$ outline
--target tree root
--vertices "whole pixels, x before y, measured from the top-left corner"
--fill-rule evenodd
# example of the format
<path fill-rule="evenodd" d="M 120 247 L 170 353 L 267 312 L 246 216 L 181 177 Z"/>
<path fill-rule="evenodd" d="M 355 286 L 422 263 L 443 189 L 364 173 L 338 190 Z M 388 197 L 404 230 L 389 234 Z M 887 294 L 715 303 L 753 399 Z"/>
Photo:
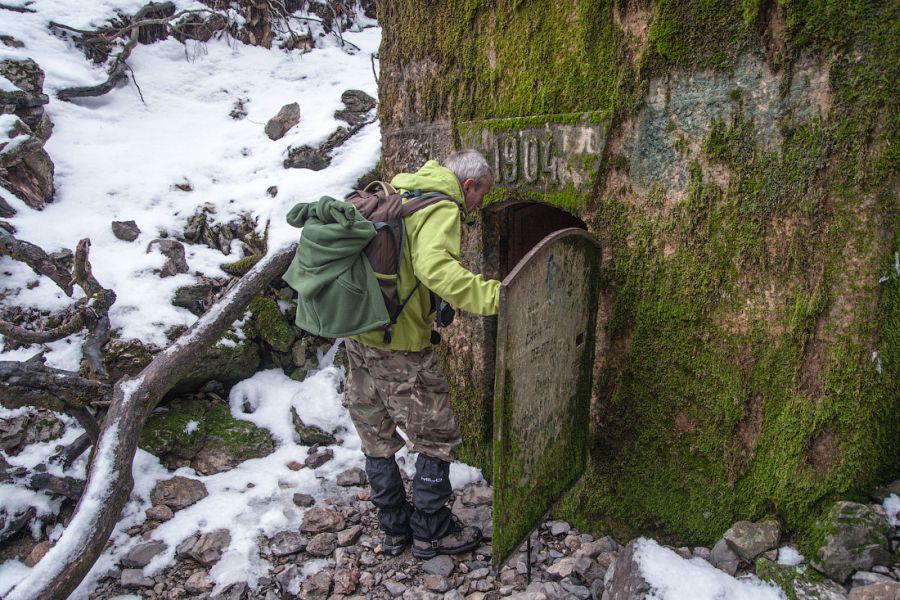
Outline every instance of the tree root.
<path fill-rule="evenodd" d="M 235 320 L 241 317 L 250 301 L 270 282 L 286 270 L 295 251 L 294 244 L 264 258 L 231 288 L 224 296 L 175 342 L 159 354 L 133 379 L 124 378 L 115 385 L 113 398 L 96 444 L 85 487 L 68 527 L 52 549 L 7 596 L 7 600 L 39 599 L 44 600 L 66 597 L 76 588 L 102 552 L 133 486 L 131 467 L 140 433 L 146 420 L 167 391 L 178 381 Z"/>

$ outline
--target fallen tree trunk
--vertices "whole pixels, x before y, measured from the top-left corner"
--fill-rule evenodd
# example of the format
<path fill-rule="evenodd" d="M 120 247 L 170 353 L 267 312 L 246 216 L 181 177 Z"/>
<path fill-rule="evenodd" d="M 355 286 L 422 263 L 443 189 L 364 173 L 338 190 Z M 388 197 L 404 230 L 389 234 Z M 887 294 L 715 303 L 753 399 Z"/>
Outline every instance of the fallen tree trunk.
<path fill-rule="evenodd" d="M 134 378 L 124 378 L 116 384 L 111 404 L 96 444 L 84 491 L 68 526 L 53 548 L 7 596 L 7 600 L 57 599 L 67 597 L 79 584 L 101 554 L 127 500 L 133 485 L 131 466 L 142 427 L 156 405 L 164 395 L 191 367 L 207 348 L 216 342 L 230 325 L 242 315 L 250 301 L 271 281 L 285 271 L 294 253 L 295 246 L 291 245 L 267 256 L 234 285 L 224 296 L 175 342 L 156 356 L 146 368 Z"/>

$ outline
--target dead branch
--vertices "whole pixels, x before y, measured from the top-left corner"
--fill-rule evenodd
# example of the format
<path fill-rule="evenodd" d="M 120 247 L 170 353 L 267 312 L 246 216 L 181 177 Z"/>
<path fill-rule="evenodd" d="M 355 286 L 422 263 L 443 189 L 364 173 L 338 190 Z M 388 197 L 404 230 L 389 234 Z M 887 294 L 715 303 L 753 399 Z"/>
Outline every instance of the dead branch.
<path fill-rule="evenodd" d="M 175 342 L 157 356 L 134 379 L 124 378 L 116 384 L 112 401 L 97 442 L 85 487 L 68 527 L 52 549 L 7 596 L 7 600 L 39 599 L 44 600 L 67 597 L 78 585 L 102 552 L 133 486 L 131 467 L 141 429 L 153 409 L 163 396 L 245 310 L 250 301 L 273 279 L 285 271 L 295 250 L 293 245 L 266 257 L 237 282 L 224 296 Z"/>
<path fill-rule="evenodd" d="M 28 242 L 16 239 L 13 235 L 4 229 L 0 227 L 0 255 L 5 255 L 29 266 L 38 274 L 46 276 L 55 282 L 68 296 L 72 296 L 72 284 L 71 277 L 57 268 L 50 257 L 39 247 Z"/>
<path fill-rule="evenodd" d="M 83 356 L 81 366 L 83 372 L 87 374 L 92 378 L 99 381 L 108 381 L 108 374 L 103 362 L 101 349 L 108 340 L 110 336 L 111 327 L 108 315 L 102 315 L 92 330 L 90 330 L 82 347 L 82 354 Z"/>
<path fill-rule="evenodd" d="M 33 9 L 22 6 L 13 6 L 4 4 L 0 4 L 0 9 L 20 13 L 34 13 L 37 12 Z"/>
<path fill-rule="evenodd" d="M 70 406 L 65 409 L 66 414 L 70 415 L 77 420 L 91 440 L 96 440 L 99 435 L 100 430 L 100 426 L 92 413 L 85 406 Z"/>
<path fill-rule="evenodd" d="M 0 334 L 25 344 L 47 343 L 59 340 L 69 336 L 85 328 L 90 326 L 95 311 L 83 303 L 70 318 L 65 320 L 64 324 L 52 329 L 37 331 L 28 329 L 0 319 Z"/>
<path fill-rule="evenodd" d="M 93 86 L 84 86 L 68 88 L 61 90 L 57 93 L 57 98 L 64 101 L 70 101 L 75 98 L 92 97 L 100 96 L 105 94 L 112 90 L 125 76 L 127 68 L 125 61 L 128 57 L 133 49 L 137 44 L 137 38 L 135 37 L 128 41 L 123 49 L 119 54 L 108 72 L 108 77 L 106 81 L 100 84 Z"/>
<path fill-rule="evenodd" d="M 46 343 L 62 339 L 83 329 L 94 332 L 102 321 L 102 327 L 98 333 L 100 337 L 91 341 L 95 344 L 108 335 L 108 311 L 116 299 L 115 293 L 102 287 L 93 275 L 88 257 L 90 245 L 89 239 L 83 239 L 78 243 L 75 255 L 73 271 L 71 277 L 63 278 L 45 252 L 37 246 L 15 238 L 0 228 L 0 252 L 22 261 L 41 273 L 49 270 L 57 277 L 53 280 L 61 287 L 60 281 L 65 281 L 67 288 L 63 288 L 71 297 L 72 291 L 71 282 L 73 278 L 85 292 L 87 298 L 77 301 L 74 310 L 70 309 L 58 316 L 64 323 L 49 330 L 34 331 L 0 319 L 0 334 L 23 343 Z M 103 371 L 102 366 L 99 362 L 94 368 L 94 372 Z M 3 241 L 7 242 L 7 248 L 14 249 L 4 253 Z M 87 358 L 97 359 L 93 354 Z"/>
<path fill-rule="evenodd" d="M 0 543 L 4 542 L 12 537 L 28 524 L 36 515 L 36 511 L 34 507 L 30 507 L 25 512 L 4 525 L 0 531 Z"/>
<path fill-rule="evenodd" d="M 71 444 L 52 457 L 49 462 L 62 464 L 64 468 L 70 467 L 79 456 L 93 444 L 94 441 L 86 432 L 80 436 Z"/>
<path fill-rule="evenodd" d="M 87 379 L 69 371 L 54 368 L 44 365 L 41 357 L 41 361 L 0 361 L 0 403 L 9 408 L 32 406 L 47 408 L 61 413 L 68 407 L 88 406 L 94 400 L 108 399 L 113 391 L 110 384 Z"/>

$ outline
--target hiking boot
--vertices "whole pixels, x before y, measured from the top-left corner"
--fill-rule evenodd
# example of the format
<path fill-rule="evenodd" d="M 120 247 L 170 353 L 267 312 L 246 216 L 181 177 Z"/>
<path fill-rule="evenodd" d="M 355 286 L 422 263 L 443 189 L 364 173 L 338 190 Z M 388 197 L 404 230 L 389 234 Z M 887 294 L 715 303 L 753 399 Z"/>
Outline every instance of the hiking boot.
<path fill-rule="evenodd" d="M 461 554 L 475 549 L 480 545 L 482 538 L 482 531 L 477 527 L 464 525 L 454 514 L 449 531 L 441 538 L 429 540 L 414 539 L 411 550 L 412 554 L 418 559 L 429 559 L 439 554 Z"/>
<path fill-rule="evenodd" d="M 384 554 L 390 556 L 396 556 L 404 552 L 404 551 L 411 541 L 411 535 L 408 533 L 397 535 L 385 533 L 382 542 L 382 546 Z"/>

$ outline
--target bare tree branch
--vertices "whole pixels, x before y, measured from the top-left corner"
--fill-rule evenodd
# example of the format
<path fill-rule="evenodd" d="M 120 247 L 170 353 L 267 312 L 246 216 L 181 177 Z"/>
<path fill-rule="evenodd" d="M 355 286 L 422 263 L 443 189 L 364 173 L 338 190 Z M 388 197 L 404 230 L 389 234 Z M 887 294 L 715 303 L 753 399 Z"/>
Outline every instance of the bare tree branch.
<path fill-rule="evenodd" d="M 15 6 L 3 4 L 0 4 L 0 9 L 20 13 L 34 13 L 37 12 L 33 9 L 22 6 Z"/>
<path fill-rule="evenodd" d="M 67 468 L 93 444 L 94 441 L 86 432 L 76 439 L 73 443 L 66 447 L 57 454 L 50 458 L 50 462 L 57 462 L 62 464 L 64 468 Z"/>
<path fill-rule="evenodd" d="M 30 266 L 36 273 L 46 276 L 55 282 L 68 296 L 72 297 L 72 283 L 70 275 L 61 271 L 41 248 L 28 242 L 16 239 L 13 235 L 4 229 L 0 227 L 0 255 L 5 255 Z"/>
<path fill-rule="evenodd" d="M 163 396 L 245 310 L 250 301 L 273 279 L 285 271 L 296 249 L 293 245 L 265 257 L 229 290 L 225 295 L 173 344 L 157 355 L 136 378 L 120 380 L 115 387 L 113 400 L 97 441 L 85 488 L 68 527 L 52 549 L 7 596 L 7 600 L 47 600 L 66 597 L 76 588 L 103 550 L 133 486 L 131 465 L 136 451 L 138 437 L 146 419 Z"/>
<path fill-rule="evenodd" d="M 53 368 L 36 361 L 0 361 L 0 403 L 9 408 L 15 408 L 25 406 L 36 406 L 62 412 L 68 407 L 88 406 L 92 401 L 108 399 L 111 394 L 112 386 L 106 383 L 90 380 L 68 371 Z"/>
<path fill-rule="evenodd" d="M 0 319 L 0 334 L 20 342 L 29 344 L 53 342 L 69 336 L 90 325 L 89 320 L 95 312 L 89 307 L 83 304 L 63 325 L 49 330 L 37 331 L 28 329 Z"/>

